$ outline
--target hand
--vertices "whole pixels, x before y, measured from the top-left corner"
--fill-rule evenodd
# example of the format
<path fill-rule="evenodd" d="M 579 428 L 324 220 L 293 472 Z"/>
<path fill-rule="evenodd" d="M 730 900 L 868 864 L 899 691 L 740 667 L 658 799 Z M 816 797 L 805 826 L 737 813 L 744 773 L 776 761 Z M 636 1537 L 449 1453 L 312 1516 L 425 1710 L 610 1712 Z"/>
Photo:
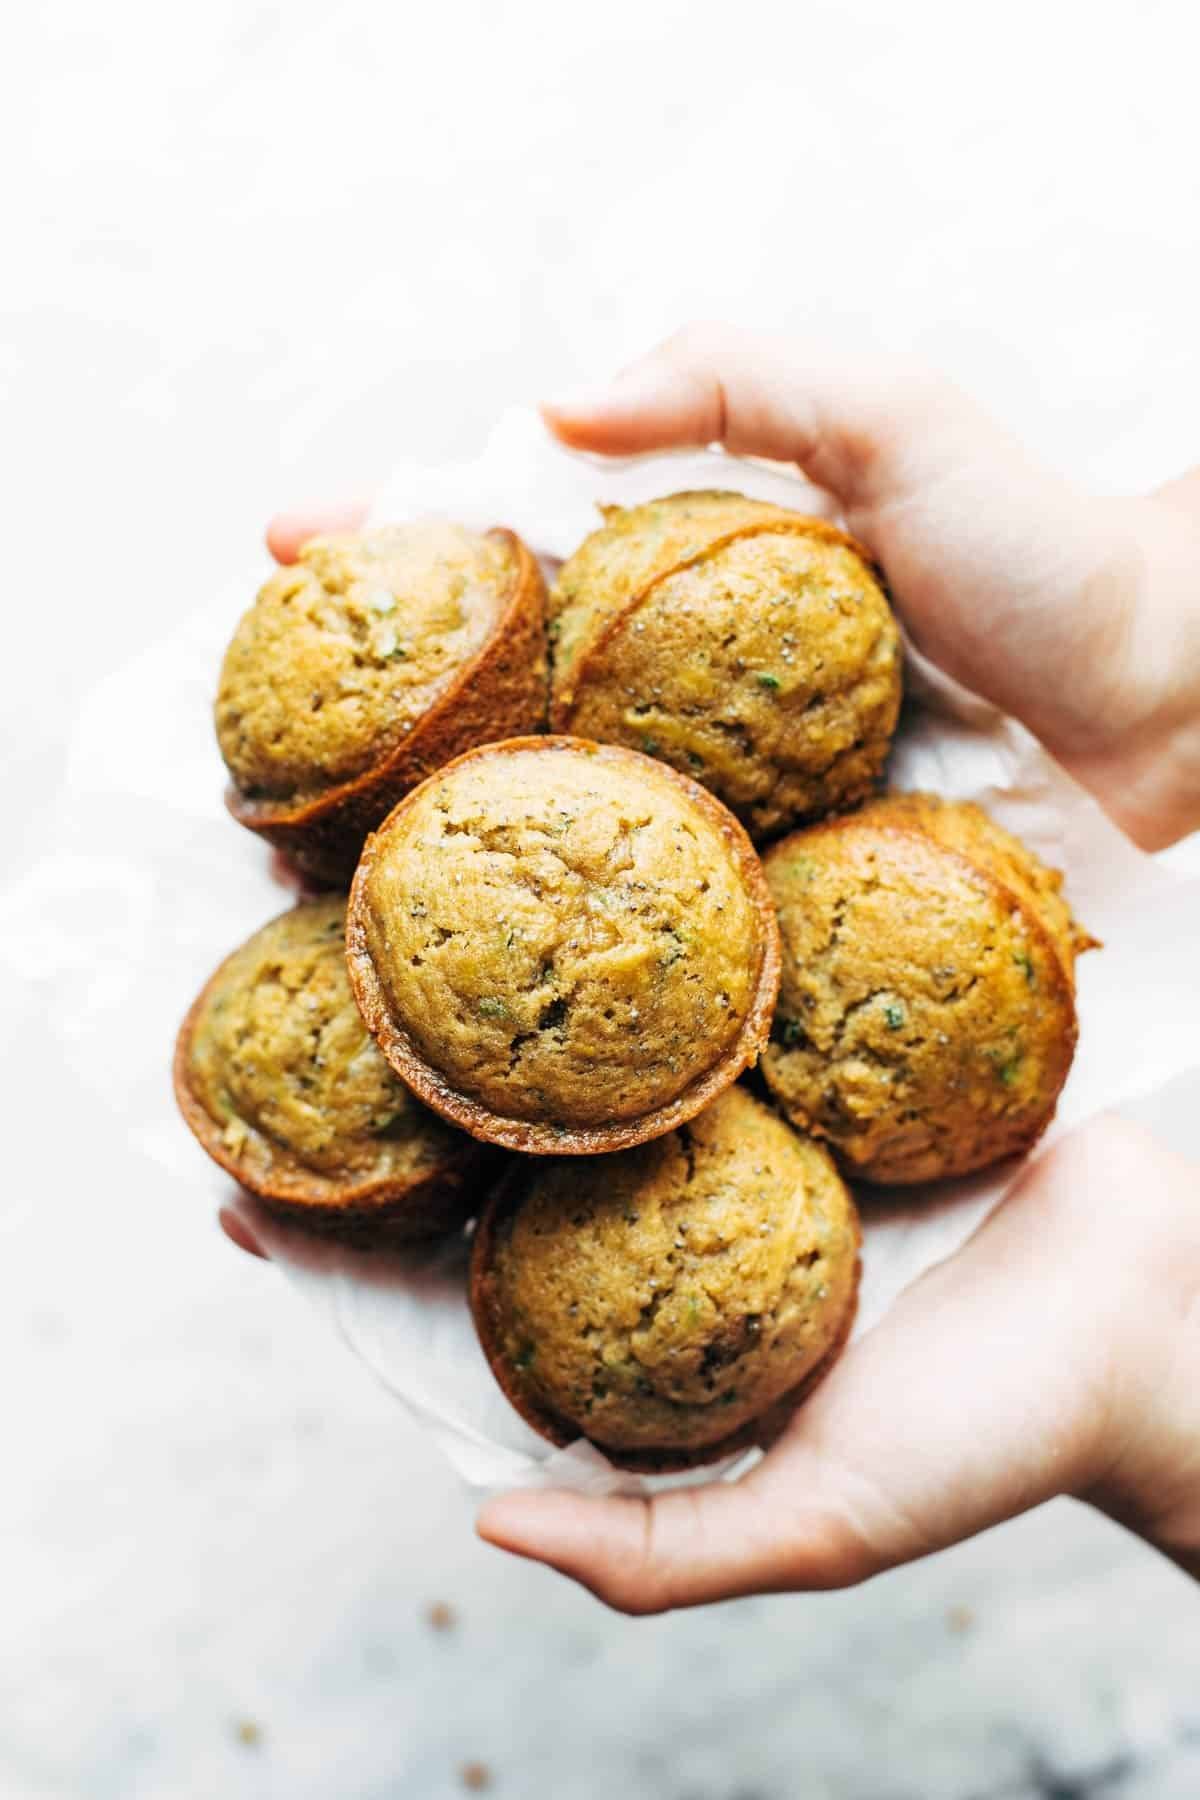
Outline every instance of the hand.
<path fill-rule="evenodd" d="M 492 1542 L 560 1568 L 626 1611 L 646 1612 L 749 1592 L 845 1585 L 958 1540 L 1057 1494 L 1071 1493 L 1104 1507 L 1200 1577 L 1200 1173 L 1131 1127 L 1101 1120 L 1032 1164 L 1000 1212 L 955 1256 L 909 1289 L 880 1325 L 854 1345 L 759 1467 L 740 1483 L 680 1491 L 649 1502 L 516 1493 L 485 1507 L 479 1529 Z M 718 440 L 737 451 L 795 461 L 828 492 L 883 565 L 899 610 L 920 649 L 967 685 L 1021 718 L 1142 844 L 1153 848 L 1200 824 L 1200 614 L 1191 599 L 1200 573 L 1200 478 L 1189 477 L 1150 499 L 1101 503 L 1038 470 L 951 388 L 903 366 L 836 368 L 781 342 L 697 327 L 634 367 L 607 392 L 547 408 L 548 422 L 566 442 L 615 453 Z M 267 533 L 274 554 L 289 562 L 310 534 L 359 524 L 366 506 L 350 504 L 281 517 Z M 225 1228 L 244 1249 L 257 1249 L 233 1214 Z"/>
<path fill-rule="evenodd" d="M 759 1465 L 740 1482 L 667 1492 L 649 1501 L 518 1491 L 484 1507 L 478 1529 L 489 1542 L 556 1567 L 623 1611 L 642 1614 L 750 1593 L 841 1587 L 938 1550 L 1062 1493 L 1090 1501 L 1136 1530 L 1200 1579 L 1200 1171 L 1160 1148 L 1140 1128 L 1105 1118 L 1070 1136 L 1028 1168 L 1009 1197 L 958 1254 L 917 1281 L 873 1330 L 854 1343 Z"/>
<path fill-rule="evenodd" d="M 790 339 L 700 325 L 683 331 L 603 388 L 546 407 L 550 427 L 569 445 L 615 454 L 719 441 L 732 451 L 793 462 L 834 498 L 849 527 L 880 560 L 900 616 L 918 647 L 947 673 L 1021 720 L 1144 848 L 1159 848 L 1200 825 L 1200 478 L 1194 475 L 1146 499 L 1097 499 L 1044 470 L 949 383 L 905 362 L 827 358 Z"/>
<path fill-rule="evenodd" d="M 794 462 L 832 497 L 851 529 L 881 562 L 900 616 L 918 647 L 947 673 L 1021 720 L 1144 849 L 1161 849 L 1200 823 L 1200 469 L 1145 498 L 1100 499 L 1043 470 L 948 381 L 905 361 L 820 356 L 793 340 L 705 325 L 688 327 L 600 390 L 573 396 L 543 409 L 549 426 L 567 445 L 616 454 L 721 441 L 730 451 Z M 368 506 L 352 501 L 280 514 L 268 529 L 268 544 L 279 561 L 291 562 L 308 536 L 360 524 Z"/>

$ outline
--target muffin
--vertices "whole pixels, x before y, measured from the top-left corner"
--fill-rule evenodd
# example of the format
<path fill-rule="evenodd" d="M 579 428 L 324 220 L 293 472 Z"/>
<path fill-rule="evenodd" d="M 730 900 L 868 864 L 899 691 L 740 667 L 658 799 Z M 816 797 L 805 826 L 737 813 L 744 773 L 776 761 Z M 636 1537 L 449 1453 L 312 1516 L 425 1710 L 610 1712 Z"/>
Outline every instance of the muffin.
<path fill-rule="evenodd" d="M 701 780 L 734 811 L 757 840 L 860 800 L 874 788 L 888 755 L 901 698 L 901 638 L 876 569 L 855 541 L 827 523 L 733 493 L 691 491 L 627 509 L 604 508 L 605 522 L 563 566 L 551 596 L 551 728 L 636 747 Z"/>
<path fill-rule="evenodd" d="M 209 1156 L 287 1220 L 355 1242 L 419 1240 L 456 1229 L 466 1220 L 495 1165 L 485 1150 L 422 1107 L 395 1077 L 365 1031 L 349 990 L 344 953 L 344 897 L 304 903 L 266 925 L 221 964 L 190 1009 L 176 1043 L 174 1086 L 185 1120 Z"/>
<path fill-rule="evenodd" d="M 657 1140 L 605 1159 L 516 1162 L 482 1214 L 473 1245 L 470 1292 L 477 1333 L 497 1381 L 515 1408 L 541 1434 L 560 1446 L 585 1436 L 620 1466 L 660 1471 L 708 1461 L 776 1433 L 794 1406 L 834 1362 L 851 1328 L 857 1297 L 859 1232 L 854 1206 L 827 1153 L 741 1089 L 733 1087 L 687 1124 Z"/>
<path fill-rule="evenodd" d="M 305 545 L 296 564 L 276 571 L 239 624 L 224 659 L 215 709 L 217 740 L 233 781 L 226 798 L 231 813 L 319 879 L 347 883 L 365 837 L 402 795 L 448 759 L 481 742 L 541 727 L 546 705 L 544 586 L 534 557 L 515 535 L 502 529 L 480 535 L 448 522 L 430 522 L 315 538 Z"/>
<path fill-rule="evenodd" d="M 1074 956 L 1094 942 L 1076 926 L 1061 892 L 1061 878 L 975 806 L 918 794 L 895 794 L 875 801 L 856 814 L 796 832 L 773 847 L 765 862 L 783 937 L 783 974 L 777 1014 L 762 1073 L 793 1124 L 829 1141 L 847 1171 L 873 1182 L 906 1184 L 972 1172 L 1032 1146 L 1051 1120 L 1076 1044 Z"/>
<path fill-rule="evenodd" d="M 353 884 L 347 927 L 349 973 L 361 1013 L 392 1067 L 430 1106 L 477 1136 L 508 1147 L 536 1153 L 608 1151 L 658 1136 L 690 1117 L 755 1061 L 766 1039 L 778 983 L 778 934 L 760 863 L 739 824 L 705 789 L 637 752 L 568 738 L 523 738 L 474 750 L 445 768 L 402 801 L 366 846 Z"/>

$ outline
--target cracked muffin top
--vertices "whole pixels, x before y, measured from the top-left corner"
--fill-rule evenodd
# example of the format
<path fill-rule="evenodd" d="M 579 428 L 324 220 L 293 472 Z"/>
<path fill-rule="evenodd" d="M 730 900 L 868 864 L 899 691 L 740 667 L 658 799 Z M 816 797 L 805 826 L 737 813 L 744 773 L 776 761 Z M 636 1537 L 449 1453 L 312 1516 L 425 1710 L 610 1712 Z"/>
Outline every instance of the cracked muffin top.
<path fill-rule="evenodd" d="M 481 649 L 504 609 L 514 575 L 512 543 L 504 534 L 480 535 L 448 522 L 429 522 L 314 538 L 302 548 L 297 562 L 272 574 L 239 624 L 223 663 L 215 711 L 219 747 L 238 790 L 247 797 L 298 800 L 313 797 L 364 774 L 407 736 L 461 668 Z"/>
<path fill-rule="evenodd" d="M 570 739 L 516 739 L 468 753 L 409 795 L 368 842 L 352 891 L 348 937 L 351 976 L 360 1008 L 390 1062 L 427 1102 L 480 1136 L 530 1151 L 610 1149 L 666 1131 L 698 1109 L 755 1058 L 764 1040 L 777 981 L 777 935 L 760 865 L 737 822 L 702 789 L 635 752 Z"/>
<path fill-rule="evenodd" d="M 565 1158 L 516 1165 L 485 1211 L 476 1234 L 472 1271 L 472 1306 L 482 1344 L 503 1390 L 526 1419 L 556 1443 L 584 1435 L 621 1462 L 658 1468 L 712 1459 L 753 1435 L 746 1429 L 824 1370 L 849 1332 L 857 1289 L 858 1226 L 853 1204 L 828 1155 L 740 1088 L 732 1088 L 681 1128 L 655 1141 L 601 1160 Z"/>
<path fill-rule="evenodd" d="M 552 724 L 660 757 L 713 789 L 757 837 L 771 835 L 800 819 L 843 807 L 869 794 L 883 768 L 897 721 L 901 690 L 901 648 L 898 628 L 873 564 L 853 540 L 827 523 L 733 493 L 701 491 L 677 494 L 628 509 L 604 508 L 605 522 L 563 566 L 551 597 Z"/>
<path fill-rule="evenodd" d="M 762 1070 L 792 1122 L 829 1141 L 850 1172 L 879 1183 L 908 1183 L 971 1172 L 1031 1146 L 1050 1121 L 1072 1060 L 1077 1033 L 1074 999 L 1074 956 L 1093 942 L 1073 922 L 1058 875 L 975 806 L 917 794 L 892 794 L 855 814 L 795 833 L 772 848 L 765 862 L 783 938 L 783 973 L 777 1013 Z"/>
<path fill-rule="evenodd" d="M 379 1198 L 396 1197 L 478 1148 L 422 1106 L 392 1072 L 364 1027 L 351 995 L 344 952 L 345 899 L 333 897 L 298 905 L 258 931 L 220 966 L 191 1011 L 180 1036 L 176 1080 L 186 1117 L 206 1148 L 249 1189 L 268 1198 L 318 1204 L 375 1188 Z"/>

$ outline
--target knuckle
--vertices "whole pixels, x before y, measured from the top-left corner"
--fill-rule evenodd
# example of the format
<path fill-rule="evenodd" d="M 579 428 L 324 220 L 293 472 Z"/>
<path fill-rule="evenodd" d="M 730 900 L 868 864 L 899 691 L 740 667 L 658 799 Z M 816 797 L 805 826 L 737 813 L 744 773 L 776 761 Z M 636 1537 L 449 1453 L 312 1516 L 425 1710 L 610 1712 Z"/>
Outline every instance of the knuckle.
<path fill-rule="evenodd" d="M 920 402 L 935 398 L 942 399 L 953 390 L 953 384 L 947 376 L 909 353 L 895 353 L 883 367 L 881 384 L 890 388 L 898 398 Z"/>
<path fill-rule="evenodd" d="M 952 380 L 907 353 L 886 354 L 847 371 L 847 388 L 858 396 L 856 412 L 868 424 L 864 434 L 877 458 L 885 461 L 919 429 L 943 426 L 956 417 L 965 402 Z"/>
<path fill-rule="evenodd" d="M 829 1590 L 856 1587 L 883 1570 L 927 1552 L 932 1546 L 927 1523 L 904 1490 L 904 1483 L 881 1480 L 878 1472 L 842 1454 L 837 1444 L 818 1437 L 811 1446 L 814 1458 L 804 1499 L 785 1498 L 786 1511 L 779 1517 L 777 1569 L 780 1586 L 803 1590 Z"/>
<path fill-rule="evenodd" d="M 1114 1154 L 1123 1160 L 1130 1155 L 1142 1151 L 1149 1140 L 1141 1128 L 1115 1114 L 1107 1113 L 1091 1120 L 1064 1138 L 1051 1153 L 1051 1158 L 1069 1159 L 1087 1158 L 1096 1153 L 1105 1158 Z"/>
<path fill-rule="evenodd" d="M 1094 1214 L 1105 1193 L 1120 1192 L 1132 1184 L 1141 1207 L 1152 1201 L 1154 1192 L 1175 1175 L 1175 1161 L 1144 1128 L 1110 1113 L 1093 1119 L 1055 1144 L 1031 1170 L 1031 1178 L 1051 1189 L 1058 1204 L 1072 1213 L 1083 1208 Z"/>
<path fill-rule="evenodd" d="M 845 1589 L 859 1585 L 879 1570 L 881 1560 L 868 1532 L 846 1511 L 826 1511 L 806 1520 L 802 1537 L 792 1550 L 794 1586 L 818 1589 Z"/>
<path fill-rule="evenodd" d="M 666 1576 L 667 1567 L 660 1547 L 657 1502 L 652 1499 L 630 1500 L 626 1520 L 628 1534 L 621 1553 L 607 1558 L 596 1580 L 590 1584 L 594 1593 L 612 1609 L 632 1617 L 645 1616 L 667 1610 L 671 1603 Z"/>
<path fill-rule="evenodd" d="M 1144 1313 L 1147 1294 L 1154 1294 L 1157 1307 L 1169 1311 L 1174 1299 L 1200 1280 L 1200 1171 L 1163 1146 L 1141 1126 L 1112 1115 L 1102 1115 L 1067 1136 L 1034 1165 L 1027 1178 L 1026 1196 L 1036 1208 L 1042 1237 L 1067 1249 L 1076 1272 L 1084 1262 L 1094 1273 L 1094 1280 L 1075 1284 L 1084 1293 L 1090 1319 L 1106 1318 L 1119 1339 L 1126 1335 L 1129 1319 Z"/>
<path fill-rule="evenodd" d="M 642 1617 L 651 1616 L 668 1610 L 670 1603 L 666 1597 L 659 1578 L 655 1572 L 643 1564 L 635 1563 L 630 1566 L 608 1572 L 593 1585 L 592 1592 L 609 1608 L 628 1617 Z"/>
<path fill-rule="evenodd" d="M 685 361 L 703 360 L 719 354 L 733 343 L 738 335 L 732 327 L 718 319 L 698 318 L 686 322 L 675 330 L 662 344 L 661 350 L 670 357 Z"/>

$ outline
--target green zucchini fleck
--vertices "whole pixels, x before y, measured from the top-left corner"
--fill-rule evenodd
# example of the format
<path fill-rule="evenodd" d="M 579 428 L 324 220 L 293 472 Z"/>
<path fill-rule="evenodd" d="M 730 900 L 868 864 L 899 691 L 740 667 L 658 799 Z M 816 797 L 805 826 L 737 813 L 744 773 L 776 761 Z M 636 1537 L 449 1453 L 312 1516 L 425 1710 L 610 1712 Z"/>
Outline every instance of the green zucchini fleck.
<path fill-rule="evenodd" d="M 1011 1087 L 1017 1080 L 1025 1053 L 1019 1044 L 1008 1051 L 994 1050 L 988 1052 L 1000 1080 L 1004 1086 Z"/>

